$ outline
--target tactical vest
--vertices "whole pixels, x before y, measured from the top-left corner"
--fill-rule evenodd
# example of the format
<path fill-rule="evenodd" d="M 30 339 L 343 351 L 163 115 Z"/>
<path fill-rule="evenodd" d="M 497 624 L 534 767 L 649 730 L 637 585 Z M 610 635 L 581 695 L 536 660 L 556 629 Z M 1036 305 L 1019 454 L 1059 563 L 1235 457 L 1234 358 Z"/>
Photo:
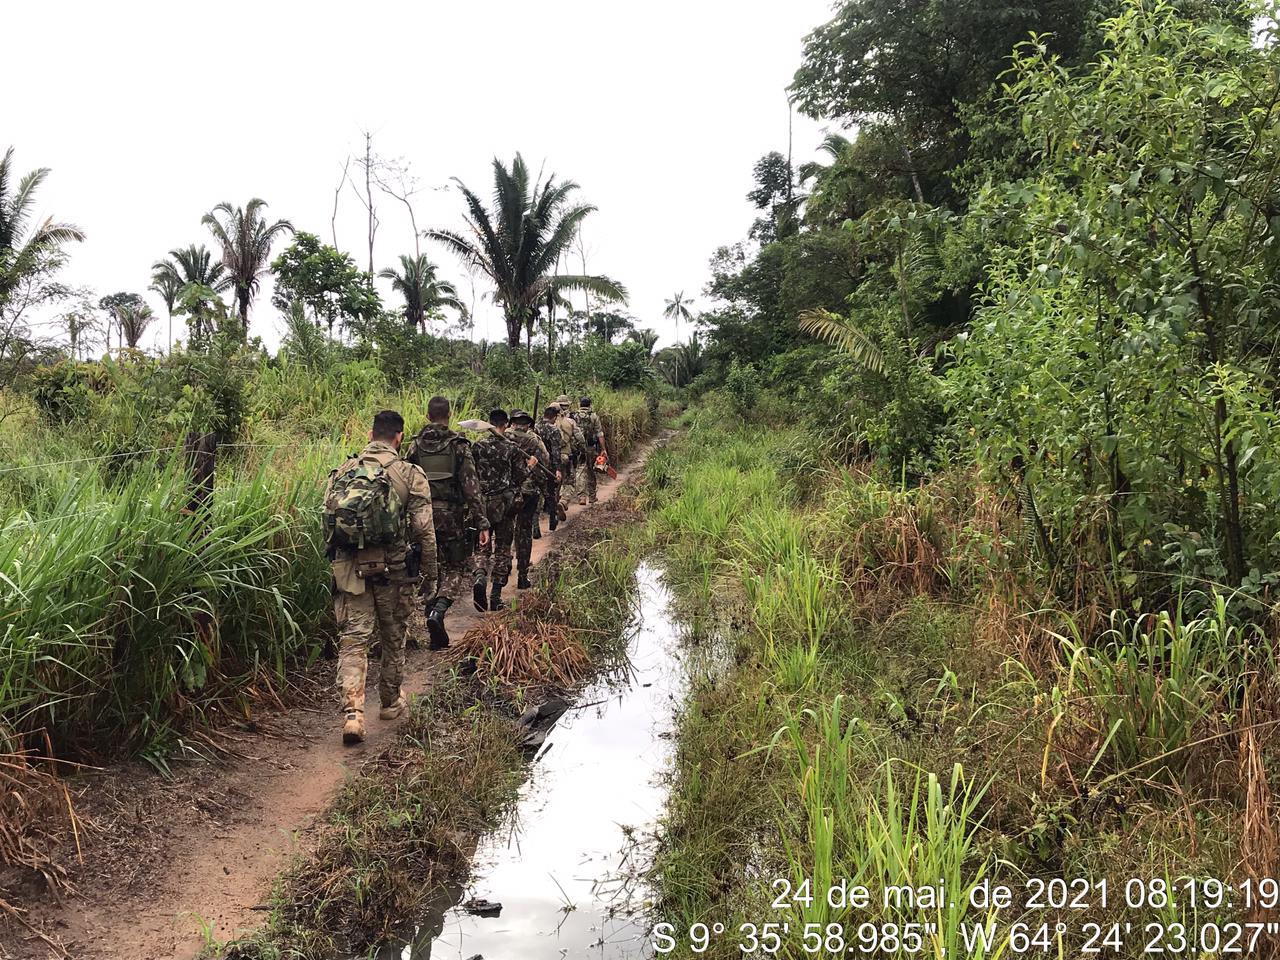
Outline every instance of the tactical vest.
<path fill-rule="evenodd" d="M 433 501 L 442 501 L 457 504 L 464 502 L 459 475 L 462 457 L 456 448 L 462 437 L 450 436 L 442 440 L 430 441 L 430 446 L 419 437 L 413 459 L 427 476 Z"/>

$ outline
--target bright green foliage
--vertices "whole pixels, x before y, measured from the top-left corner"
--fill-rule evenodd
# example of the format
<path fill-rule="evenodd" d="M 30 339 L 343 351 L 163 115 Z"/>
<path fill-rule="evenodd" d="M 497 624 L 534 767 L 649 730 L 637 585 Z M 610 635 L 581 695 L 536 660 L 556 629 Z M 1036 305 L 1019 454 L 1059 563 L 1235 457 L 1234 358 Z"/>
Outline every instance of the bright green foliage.
<path fill-rule="evenodd" d="M 1082 75 L 1068 74 L 1039 43 L 1021 48 L 1012 95 L 1021 106 L 1023 132 L 1045 157 L 1037 178 L 984 196 L 979 214 L 1006 239 L 991 255 L 984 305 L 948 379 L 951 403 L 973 429 L 983 461 L 993 471 L 1006 471 L 1022 488 L 1049 562 L 1119 563 L 1117 598 L 1142 588 L 1129 571 L 1160 568 L 1242 584 L 1275 567 L 1277 472 L 1274 400 L 1278 254 L 1273 179 L 1280 158 L 1276 106 L 1280 98 L 1280 49 L 1255 46 L 1245 29 L 1186 21 L 1168 7 L 1133 7 L 1106 27 L 1107 55 Z"/>
<path fill-rule="evenodd" d="M 297 302 L 310 312 L 316 324 L 324 323 L 331 338 L 336 324 L 343 327 L 369 320 L 377 314 L 381 305 L 371 278 L 357 269 L 350 256 L 322 243 L 313 233 L 297 232 L 293 241 L 270 265 L 276 282 L 273 303 L 284 312 Z"/>

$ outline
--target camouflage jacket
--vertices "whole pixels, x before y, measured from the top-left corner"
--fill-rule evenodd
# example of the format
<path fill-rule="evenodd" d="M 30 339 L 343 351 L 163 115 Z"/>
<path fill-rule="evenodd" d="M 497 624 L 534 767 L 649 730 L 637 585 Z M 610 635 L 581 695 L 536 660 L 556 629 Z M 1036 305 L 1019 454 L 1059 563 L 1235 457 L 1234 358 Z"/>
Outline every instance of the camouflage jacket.
<path fill-rule="evenodd" d="M 522 486 L 529 469 L 526 454 L 511 439 L 494 430 L 473 445 L 472 450 L 482 494 L 487 500 L 503 497 L 514 492 Z"/>
<path fill-rule="evenodd" d="M 421 575 L 426 582 L 433 583 L 437 580 L 437 559 L 430 488 L 426 476 L 419 467 L 401 458 L 395 448 L 385 441 L 372 441 L 358 454 L 346 461 L 332 473 L 326 486 L 326 497 L 334 476 L 345 471 L 360 460 L 368 458 L 377 460 L 382 466 L 407 513 L 406 540 L 386 549 L 386 559 L 389 579 L 407 579 L 404 567 L 408 548 L 417 544 L 421 549 Z M 356 553 L 340 552 L 332 559 L 332 569 L 335 587 L 340 591 L 358 595 L 365 593 L 365 580 L 356 575 Z"/>
<path fill-rule="evenodd" d="M 562 435 L 560 429 L 555 423 L 549 422 L 544 419 L 537 423 L 534 430 L 546 447 L 549 455 L 553 480 L 555 471 L 561 468 L 561 443 Z"/>
<path fill-rule="evenodd" d="M 535 456 L 538 460 L 540 469 L 530 470 L 520 488 L 522 494 L 530 495 L 539 493 L 545 486 L 548 475 L 553 477 L 554 473 L 547 473 L 551 468 L 551 460 L 548 450 L 541 440 L 532 430 L 514 426 L 508 430 L 506 436 L 520 448 L 526 456 Z"/>
<path fill-rule="evenodd" d="M 429 478 L 443 462 L 448 464 L 453 475 L 430 480 L 435 527 L 438 544 L 465 541 L 468 526 L 487 531 L 489 525 L 481 493 L 470 441 L 444 426 L 430 423 L 415 437 L 406 456 L 408 460 L 422 467 Z"/>
<path fill-rule="evenodd" d="M 565 411 L 557 422 L 562 434 L 561 441 L 561 463 L 568 463 L 572 457 L 584 458 L 586 449 L 585 438 L 581 429 L 571 415 Z"/>

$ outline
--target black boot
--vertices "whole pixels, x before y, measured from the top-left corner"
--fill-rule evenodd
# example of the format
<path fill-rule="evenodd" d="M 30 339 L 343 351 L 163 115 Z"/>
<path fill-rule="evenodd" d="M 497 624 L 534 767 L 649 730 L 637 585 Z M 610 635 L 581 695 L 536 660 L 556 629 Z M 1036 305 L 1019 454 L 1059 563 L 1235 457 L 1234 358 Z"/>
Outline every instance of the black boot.
<path fill-rule="evenodd" d="M 532 539 L 536 540 L 541 538 L 540 521 L 535 521 L 532 527 Z"/>
<path fill-rule="evenodd" d="M 430 637 L 429 650 L 442 650 L 449 646 L 450 640 L 445 625 L 445 615 L 452 603 L 451 599 L 439 598 L 435 603 L 427 618 L 427 624 Z"/>
<path fill-rule="evenodd" d="M 476 574 L 473 586 L 473 602 L 476 610 L 482 612 L 489 609 L 486 599 L 486 576 L 482 570 Z"/>
<path fill-rule="evenodd" d="M 517 589 L 522 590 L 528 589 L 532 586 L 528 577 L 527 571 L 520 571 L 518 576 Z"/>
<path fill-rule="evenodd" d="M 501 596 L 504 585 L 495 581 L 491 586 L 490 593 L 488 600 L 488 609 L 492 611 L 504 610 L 506 606 Z"/>

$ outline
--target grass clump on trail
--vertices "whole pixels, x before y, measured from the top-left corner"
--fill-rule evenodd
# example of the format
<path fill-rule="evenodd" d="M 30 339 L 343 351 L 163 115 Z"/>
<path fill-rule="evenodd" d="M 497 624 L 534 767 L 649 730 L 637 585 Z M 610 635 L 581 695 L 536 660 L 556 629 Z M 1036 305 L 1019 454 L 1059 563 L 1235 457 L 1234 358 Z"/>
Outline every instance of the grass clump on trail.
<path fill-rule="evenodd" d="M 611 540 L 603 540 L 577 564 L 564 566 L 511 610 L 484 619 L 450 648 L 450 667 L 421 699 L 415 700 L 403 737 L 363 766 L 334 801 L 314 851 L 298 860 L 276 885 L 270 919 L 259 933 L 221 948 L 217 955 L 233 960 L 273 960 L 280 957 L 329 955 L 340 949 L 361 952 L 395 939 L 445 887 L 464 881 L 477 839 L 500 822 L 525 774 L 516 719 L 526 704 L 551 693 L 569 695 L 595 671 L 610 669 L 626 648 L 625 628 L 632 614 L 636 557 Z"/>
<path fill-rule="evenodd" d="M 653 876 L 659 896 L 655 916 L 680 930 L 712 916 L 732 931 L 747 922 L 844 923 L 850 931 L 865 920 L 936 922 L 937 936 L 925 955 L 966 955 L 959 928 L 999 920 L 1002 931 L 1021 917 L 1017 906 L 999 916 L 969 909 L 964 892 L 985 878 L 1016 885 L 1030 877 L 1140 878 L 1217 877 L 1227 882 L 1272 875 L 1280 864 L 1268 824 L 1275 820 L 1263 733 L 1275 722 L 1273 650 L 1261 627 L 1233 619 L 1224 596 L 1188 595 L 1172 607 L 1112 613 L 1048 606 L 1025 560 L 1017 498 L 1001 496 L 969 473 L 944 472 L 912 488 L 884 482 L 869 470 L 810 455 L 808 435 L 794 428 L 718 427 L 695 413 L 688 434 L 650 457 L 639 499 L 649 513 L 649 535 L 666 556 L 669 578 L 712 646 L 707 674 L 696 684 L 682 718 L 672 796 Z M 945 880 L 953 907 L 905 910 L 877 899 L 890 884 L 922 887 Z M 833 877 L 869 887 L 874 901 L 867 911 L 819 903 Z M 774 909 L 773 898 L 809 879 L 815 900 Z M 1225 907 L 1169 920 L 1244 920 Z M 1073 921 L 1121 919 L 1115 901 Z M 736 956 L 737 944 L 728 937 L 707 955 Z"/>

